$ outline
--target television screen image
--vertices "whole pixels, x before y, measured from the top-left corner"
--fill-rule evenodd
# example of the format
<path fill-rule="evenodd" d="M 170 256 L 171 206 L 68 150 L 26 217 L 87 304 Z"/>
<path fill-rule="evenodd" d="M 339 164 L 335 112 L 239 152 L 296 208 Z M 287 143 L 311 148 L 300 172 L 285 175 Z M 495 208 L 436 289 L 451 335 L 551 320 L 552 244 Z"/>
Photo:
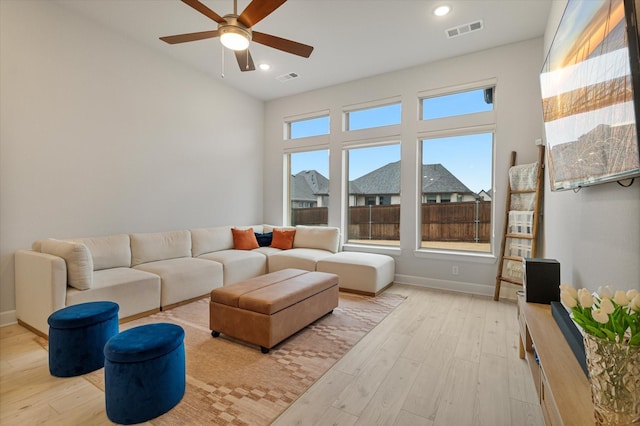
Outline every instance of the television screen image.
<path fill-rule="evenodd" d="M 638 54 L 638 31 L 636 23 L 636 0 L 569 0 L 540 75 L 543 112 L 551 189 L 555 191 L 571 189 L 640 176 L 640 159 L 638 137 L 640 98 L 640 66 Z"/>

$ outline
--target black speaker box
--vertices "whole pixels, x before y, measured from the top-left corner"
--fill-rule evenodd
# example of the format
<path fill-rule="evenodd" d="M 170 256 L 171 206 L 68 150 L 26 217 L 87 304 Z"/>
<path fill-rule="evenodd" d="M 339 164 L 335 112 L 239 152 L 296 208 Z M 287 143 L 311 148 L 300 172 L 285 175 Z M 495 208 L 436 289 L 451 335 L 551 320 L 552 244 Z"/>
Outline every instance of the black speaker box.
<path fill-rule="evenodd" d="M 560 301 L 560 265 L 558 261 L 554 259 L 524 258 L 523 263 L 524 272 L 523 285 L 527 302 L 550 304 L 551 301 Z"/>

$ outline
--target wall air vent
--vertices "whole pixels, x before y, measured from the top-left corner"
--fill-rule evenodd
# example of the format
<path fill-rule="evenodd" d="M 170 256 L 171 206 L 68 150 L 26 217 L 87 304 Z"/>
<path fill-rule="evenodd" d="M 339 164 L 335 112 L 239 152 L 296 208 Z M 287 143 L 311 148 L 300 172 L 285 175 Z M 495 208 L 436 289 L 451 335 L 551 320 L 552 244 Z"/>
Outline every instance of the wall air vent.
<path fill-rule="evenodd" d="M 448 38 L 453 38 L 483 29 L 483 20 L 479 20 L 473 22 L 455 27 L 445 30 L 446 34 Z"/>
<path fill-rule="evenodd" d="M 291 73 L 284 74 L 277 77 L 275 78 L 282 83 L 295 79 L 299 77 L 299 74 L 298 74 L 294 72 L 289 72 Z"/>

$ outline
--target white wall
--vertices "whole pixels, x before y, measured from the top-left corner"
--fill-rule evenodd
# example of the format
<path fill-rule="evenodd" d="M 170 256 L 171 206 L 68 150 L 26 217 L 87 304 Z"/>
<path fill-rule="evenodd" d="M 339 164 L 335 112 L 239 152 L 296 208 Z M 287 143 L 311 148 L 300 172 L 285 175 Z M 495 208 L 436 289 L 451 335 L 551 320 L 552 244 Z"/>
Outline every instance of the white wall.
<path fill-rule="evenodd" d="M 289 144 L 282 140 L 284 117 L 319 111 L 329 111 L 332 133 L 328 139 L 330 151 L 330 196 L 329 225 L 341 226 L 341 207 L 339 203 L 342 177 L 341 155 L 341 113 L 344 106 L 399 96 L 403 103 L 403 124 L 397 132 L 402 141 L 401 157 L 402 165 L 401 250 L 386 251 L 396 258 L 396 281 L 492 295 L 498 262 L 495 257 L 462 256 L 416 253 L 416 231 L 418 206 L 416 166 L 417 142 L 418 92 L 460 85 L 480 80 L 497 79 L 495 112 L 498 120 L 495 141 L 495 189 L 494 208 L 496 212 L 496 253 L 499 249 L 505 202 L 506 182 L 511 150 L 518 152 L 518 164 L 536 161 L 537 151 L 534 140 L 541 137 L 542 115 L 538 77 L 542 64 L 543 39 L 540 38 L 442 61 L 268 102 L 265 113 L 265 197 L 264 220 L 268 223 L 281 223 L 283 219 L 283 151 Z M 452 275 L 452 265 L 459 265 L 459 276 Z"/>
<path fill-rule="evenodd" d="M 551 192 L 547 184 L 545 188 L 545 202 L 544 251 L 546 257 L 557 259 L 561 265 L 562 282 L 595 290 L 602 285 L 608 285 L 618 289 L 640 288 L 640 179 L 636 178 L 635 184 L 628 188 L 624 188 L 615 183 L 611 183 L 582 188 L 577 194 L 571 191 L 559 192 Z M 566 0 L 553 2 L 545 38 L 545 56 L 549 48 L 566 4 Z"/>
<path fill-rule="evenodd" d="M 45 1 L 2 1 L 0 12 L 0 94 L 0 324 L 10 319 L 14 306 L 13 252 L 20 248 L 29 248 L 34 240 L 43 238 L 93 236 L 122 232 L 150 232 L 216 225 L 262 223 L 263 127 L 264 104 L 130 41 L 58 5 Z"/>

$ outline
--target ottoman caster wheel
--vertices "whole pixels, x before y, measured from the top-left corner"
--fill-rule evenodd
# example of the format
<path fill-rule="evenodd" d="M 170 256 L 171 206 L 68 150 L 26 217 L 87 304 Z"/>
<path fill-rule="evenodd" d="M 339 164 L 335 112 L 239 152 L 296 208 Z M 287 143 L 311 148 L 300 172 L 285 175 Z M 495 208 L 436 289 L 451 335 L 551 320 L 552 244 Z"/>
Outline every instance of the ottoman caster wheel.
<path fill-rule="evenodd" d="M 270 349 L 263 346 L 261 346 L 261 351 L 264 355 L 265 354 L 269 353 Z"/>
<path fill-rule="evenodd" d="M 212 337 L 216 338 L 219 337 L 220 333 L 221 332 L 213 331 L 211 333 Z"/>

